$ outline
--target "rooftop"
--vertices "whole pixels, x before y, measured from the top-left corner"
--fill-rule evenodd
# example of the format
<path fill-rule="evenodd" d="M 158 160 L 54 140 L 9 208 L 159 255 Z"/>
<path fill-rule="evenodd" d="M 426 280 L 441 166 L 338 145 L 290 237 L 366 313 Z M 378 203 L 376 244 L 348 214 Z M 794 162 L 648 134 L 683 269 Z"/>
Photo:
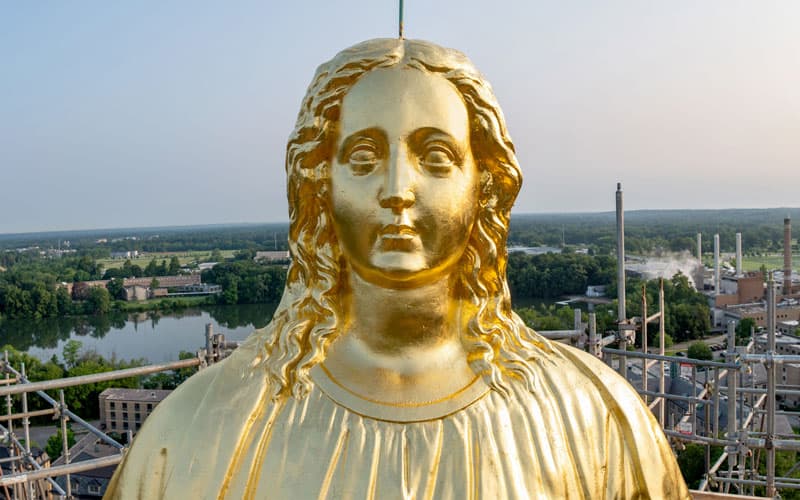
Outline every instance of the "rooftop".
<path fill-rule="evenodd" d="M 100 393 L 100 399 L 132 401 L 160 401 L 167 397 L 172 392 L 171 390 L 141 389 L 115 388 L 108 388 Z"/>

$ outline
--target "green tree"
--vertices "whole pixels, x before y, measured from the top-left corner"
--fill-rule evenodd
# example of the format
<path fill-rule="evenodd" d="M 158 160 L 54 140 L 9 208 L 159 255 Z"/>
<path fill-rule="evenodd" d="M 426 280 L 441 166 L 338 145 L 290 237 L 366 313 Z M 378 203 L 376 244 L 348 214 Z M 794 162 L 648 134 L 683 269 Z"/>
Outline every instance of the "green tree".
<path fill-rule="evenodd" d="M 62 455 L 63 451 L 63 436 L 60 428 L 57 433 L 49 437 L 47 443 L 45 450 L 50 458 L 53 460 Z M 69 449 L 75 444 L 76 440 L 73 431 L 68 426 L 67 431 L 67 445 Z"/>
<path fill-rule="evenodd" d="M 9 365 L 20 370 L 24 363 L 27 378 L 31 381 L 36 381 L 49 380 L 57 378 L 62 378 L 64 374 L 63 368 L 51 359 L 45 362 L 40 361 L 39 359 L 26 353 L 21 352 L 10 345 L 5 345 L 0 348 L 0 351 L 7 351 L 9 355 Z M 43 399 L 36 397 L 28 397 L 28 409 L 32 411 L 50 407 Z M 12 402 L 14 412 L 21 412 L 21 402 L 19 398 L 13 398 Z"/>
<path fill-rule="evenodd" d="M 70 369 L 74 368 L 78 363 L 83 345 L 81 341 L 70 339 L 64 345 L 62 352 L 62 357 L 67 368 Z"/>
<path fill-rule="evenodd" d="M 127 259 L 124 263 L 122 267 L 120 268 L 120 272 L 118 276 L 123 277 L 140 277 L 145 275 L 141 267 L 132 263 L 130 259 Z"/>
<path fill-rule="evenodd" d="M 211 262 L 222 262 L 225 260 L 222 254 L 219 249 L 214 249 L 211 253 L 209 260 Z"/>
<path fill-rule="evenodd" d="M 148 264 L 144 270 L 145 275 L 148 276 L 156 276 L 158 272 L 158 264 L 155 258 L 153 258 Z"/>
<path fill-rule="evenodd" d="M 72 299 L 69 294 L 66 288 L 59 286 L 56 291 L 56 300 L 58 311 L 59 316 L 64 316 L 71 315 L 74 309 Z"/>
<path fill-rule="evenodd" d="M 700 360 L 713 360 L 713 354 L 709 346 L 705 342 L 701 341 L 697 341 L 690 345 L 687 352 L 687 356 L 690 358 Z"/>
<path fill-rule="evenodd" d="M 64 390 L 67 406 L 84 417 L 95 418 L 99 415 L 98 396 L 104 390 L 109 387 L 130 388 L 137 388 L 139 384 L 137 378 L 130 378 L 69 387 Z M 100 373 L 142 365 L 144 360 L 121 361 L 114 359 L 106 359 L 93 350 L 82 353 L 75 366 L 69 369 L 67 375 L 70 377 Z"/>
<path fill-rule="evenodd" d="M 88 314 L 101 315 L 108 313 L 111 307 L 111 296 L 105 287 L 94 286 L 89 289 L 89 295 L 86 301 L 86 311 Z"/>
<path fill-rule="evenodd" d="M 115 277 L 110 280 L 107 284 L 106 287 L 112 299 L 117 300 L 125 300 L 125 292 L 123 284 L 123 280 Z"/>
<path fill-rule="evenodd" d="M 672 337 L 667 333 L 665 333 L 664 342 L 665 348 L 671 347 L 674 342 Z M 660 341 L 659 336 L 661 334 L 657 333 L 652 337 L 652 341 L 650 343 L 651 346 L 656 347 L 660 346 Z"/>
<path fill-rule="evenodd" d="M 234 256 L 234 260 L 253 260 L 256 254 L 256 251 L 252 249 L 243 249 L 236 252 Z"/>
<path fill-rule="evenodd" d="M 751 336 L 751 330 L 755 330 L 757 327 L 756 321 L 752 318 L 744 318 L 737 323 L 735 332 L 737 344 L 746 344 L 749 340 Z"/>
<path fill-rule="evenodd" d="M 690 443 L 685 445 L 685 449 L 679 452 L 677 457 L 678 465 L 687 484 L 690 488 L 697 488 L 705 473 L 705 445 Z M 722 454 L 723 448 L 718 446 L 711 446 L 711 458 L 712 464 Z"/>
<path fill-rule="evenodd" d="M 515 311 L 528 326 L 537 330 L 565 330 L 574 328 L 574 313 L 572 309 L 567 306 L 556 307 L 555 305 L 548 305 L 540 304 L 538 308 L 523 308 Z"/>
<path fill-rule="evenodd" d="M 167 272 L 168 275 L 177 275 L 180 270 L 180 264 L 179 260 L 177 256 L 172 256 L 170 260 Z"/>
<path fill-rule="evenodd" d="M 143 382 L 142 387 L 148 389 L 175 389 L 182 383 L 197 371 L 197 367 L 191 367 L 169 372 L 161 372 L 147 377 Z M 181 351 L 178 358 L 182 360 L 195 358 L 196 355 L 187 351 Z"/>
<path fill-rule="evenodd" d="M 85 273 L 88 277 L 85 279 L 96 279 L 100 277 L 100 268 L 92 257 L 88 255 L 84 255 L 79 258 L 77 265 L 77 271 Z"/>
<path fill-rule="evenodd" d="M 159 280 L 154 277 L 151 281 L 150 284 L 151 291 L 152 290 L 156 290 L 154 289 L 159 288 L 160 283 Z"/>
<path fill-rule="evenodd" d="M 227 284 L 223 285 L 224 288 L 221 296 L 223 303 L 228 304 L 235 304 L 239 302 L 239 296 L 238 292 L 239 278 L 234 275 L 227 280 Z"/>

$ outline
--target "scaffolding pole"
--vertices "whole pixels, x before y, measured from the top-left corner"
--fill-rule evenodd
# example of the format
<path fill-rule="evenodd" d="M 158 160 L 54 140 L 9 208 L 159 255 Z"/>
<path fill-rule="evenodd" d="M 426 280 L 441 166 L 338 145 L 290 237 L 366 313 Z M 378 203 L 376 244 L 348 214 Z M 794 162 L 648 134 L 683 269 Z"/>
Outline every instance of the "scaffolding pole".
<path fill-rule="evenodd" d="M 118 449 L 125 448 L 123 446 L 89 423 L 77 415 L 65 408 L 64 412 L 68 417 L 108 444 Z M 37 390 L 35 393 L 43 399 L 53 407 L 58 407 L 59 403 L 42 390 Z M 32 386 L 36 384 L 41 384 L 41 382 L 31 383 L 19 373 L 10 366 L 6 366 L 6 369 L 15 373 L 21 380 L 23 386 Z M 48 382 L 57 382 L 67 380 L 74 380 L 82 377 L 74 377 L 66 379 L 59 379 Z M 104 375 L 111 375 L 115 372 L 105 372 Z M 113 377 L 110 379 L 119 378 L 127 378 L 125 377 Z M 19 392 L 26 392 L 25 389 Z"/>
<path fill-rule="evenodd" d="M 22 422 L 25 439 L 25 447 L 24 452 L 26 457 L 31 457 L 30 438 L 30 429 L 29 418 L 26 416 L 22 418 Z M 28 413 L 28 393 L 22 393 L 22 413 Z M 27 482 L 27 491 L 29 500 L 34 498 L 33 483 L 31 482 Z M 21 363 L 21 379 L 26 379 L 26 368 L 25 363 Z"/>
<path fill-rule="evenodd" d="M 59 415 L 62 437 L 62 453 L 66 465 L 70 465 L 70 456 L 67 433 L 67 407 L 65 401 L 64 392 L 62 388 L 59 392 L 60 405 L 59 408 Z M 72 498 L 70 475 L 68 472 L 65 479 L 67 498 Z"/>
<path fill-rule="evenodd" d="M 28 480 L 47 479 L 54 489 L 61 495 L 65 495 L 64 490 L 52 479 L 52 475 L 47 472 L 53 468 L 44 468 L 29 455 L 21 457 L 36 470 L 32 471 L 25 471 L 20 464 L 20 473 L 14 473 L 14 464 L 12 461 L 12 475 L 0 477 L 0 486 L 13 486 L 14 494 L 13 498 L 19 498 L 20 494 L 19 486 Z M 13 446 L 21 450 L 24 448 L 14 434 L 9 431 L 4 426 L 0 425 L 0 431 L 7 431 Z M 33 477 L 37 473 L 41 475 Z"/>
<path fill-rule="evenodd" d="M 4 477 L 0 478 L 0 486 L 19 484 L 34 480 L 47 479 L 64 475 L 91 470 L 103 467 L 117 465 L 122 461 L 123 455 L 111 455 L 104 457 L 76 462 L 66 465 L 54 466 L 47 468 L 40 468 L 36 470 Z M 59 494 L 67 495 L 57 484 L 53 482 L 58 489 Z"/>
<path fill-rule="evenodd" d="M 737 414 L 737 379 L 738 371 L 730 368 L 727 372 L 728 393 L 727 391 L 727 439 L 734 439 L 734 436 L 738 437 Z M 735 340 L 735 322 L 729 322 L 727 326 L 728 338 L 728 348 L 725 354 L 727 362 L 732 364 L 736 361 L 735 341 L 731 341 L 732 336 Z M 737 466 L 738 450 L 738 446 L 734 446 L 726 447 L 728 471 L 729 476 L 733 475 L 734 468 Z M 725 493 L 729 492 L 730 484 L 726 483 L 724 487 Z M 709 448 L 706 452 L 710 452 Z"/>
<path fill-rule="evenodd" d="M 197 366 L 201 364 L 201 360 L 194 358 L 160 364 L 150 365 L 114 371 L 36 382 L 30 382 L 25 379 L 25 383 L 0 388 L 0 396 L 6 396 L 25 393 L 61 389 L 68 387 L 146 375 L 159 372 Z M 14 372 L 16 371 L 6 363 L 6 366 Z"/>
<path fill-rule="evenodd" d="M 10 421 L 17 419 L 21 419 L 25 417 L 37 417 L 42 416 L 53 415 L 57 411 L 54 409 L 45 409 L 41 410 L 36 410 L 23 413 L 17 413 L 9 415 L 0 415 L 0 422 Z"/>
<path fill-rule="evenodd" d="M 775 471 L 775 448 L 774 443 L 776 398 L 775 365 L 774 359 L 775 353 L 775 329 L 776 325 L 775 296 L 775 285 L 772 272 L 770 271 L 767 286 L 767 306 L 768 338 L 766 367 L 767 371 L 767 414 L 761 418 L 766 418 L 766 426 L 767 430 L 766 443 L 766 496 L 771 497 L 776 496 Z"/>
<path fill-rule="evenodd" d="M 642 322 L 641 326 L 642 338 L 642 353 L 647 355 L 648 333 L 648 328 L 647 324 L 649 319 L 647 313 L 647 296 L 646 283 L 642 283 L 642 297 L 641 301 L 642 313 Z M 648 360 L 644 357 L 642 360 L 642 388 L 644 392 L 648 392 Z M 643 397 L 645 404 L 648 404 L 648 400 L 647 395 Z"/>
<path fill-rule="evenodd" d="M 665 311 L 664 288 L 664 280 L 660 278 L 659 299 L 659 356 L 665 356 Z M 663 360 L 660 364 L 659 377 L 660 375 L 659 390 L 664 395 L 666 391 L 665 378 L 665 368 Z M 659 422 L 662 428 L 665 426 L 666 403 L 666 399 L 662 398 L 659 407 Z"/>

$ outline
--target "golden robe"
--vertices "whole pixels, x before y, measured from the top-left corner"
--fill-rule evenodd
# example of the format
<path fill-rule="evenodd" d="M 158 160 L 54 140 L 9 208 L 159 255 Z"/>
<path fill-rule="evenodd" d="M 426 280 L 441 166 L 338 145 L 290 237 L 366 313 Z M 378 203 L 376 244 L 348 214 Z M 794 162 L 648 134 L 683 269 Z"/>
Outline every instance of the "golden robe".
<path fill-rule="evenodd" d="M 306 398 L 273 401 L 268 395 L 266 378 L 258 365 L 259 345 L 248 341 L 226 360 L 195 375 L 158 406 L 142 428 L 108 488 L 105 499 L 296 499 L 325 498 L 366 499 L 432 499 L 689 498 L 688 491 L 661 428 L 632 387 L 602 362 L 581 351 L 554 342 L 552 360 L 530 360 L 538 384 L 532 392 L 519 383 L 512 386 L 510 398 L 488 389 L 480 379 L 451 400 L 434 402 L 421 408 L 383 407 L 375 401 L 358 401 L 318 366 L 313 370 L 314 388 Z M 336 402 L 346 401 L 350 408 Z"/>

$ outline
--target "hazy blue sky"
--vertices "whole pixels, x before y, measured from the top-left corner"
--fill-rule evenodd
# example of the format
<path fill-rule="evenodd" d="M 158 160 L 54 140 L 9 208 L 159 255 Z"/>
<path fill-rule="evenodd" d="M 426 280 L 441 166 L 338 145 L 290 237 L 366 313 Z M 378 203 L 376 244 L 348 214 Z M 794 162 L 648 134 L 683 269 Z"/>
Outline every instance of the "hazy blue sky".
<path fill-rule="evenodd" d="M 2 2 L 0 10 L 0 233 L 63 229 L 286 220 L 283 152 L 302 96 L 317 65 L 345 47 L 367 38 L 396 36 L 396 0 L 366 1 L 94 1 Z M 556 1 L 406 0 L 406 37 L 431 40 L 466 52 L 492 83 L 503 107 L 526 179 L 515 212 L 613 211 L 615 182 L 624 182 L 627 209 L 800 206 L 800 2 L 789 0 Z"/>

